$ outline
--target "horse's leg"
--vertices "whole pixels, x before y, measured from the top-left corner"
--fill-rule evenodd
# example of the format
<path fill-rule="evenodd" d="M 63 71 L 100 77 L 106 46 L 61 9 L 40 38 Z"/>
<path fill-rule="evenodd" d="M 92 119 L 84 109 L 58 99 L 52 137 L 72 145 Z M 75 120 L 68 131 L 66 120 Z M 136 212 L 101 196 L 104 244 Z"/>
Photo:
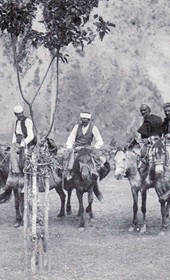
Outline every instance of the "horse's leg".
<path fill-rule="evenodd" d="M 146 188 L 142 190 L 141 195 L 142 200 L 141 211 L 143 215 L 143 221 L 140 231 L 140 233 L 145 233 L 146 231 L 146 204 L 147 196 L 147 192 Z"/>
<path fill-rule="evenodd" d="M 168 228 L 166 227 L 168 226 L 167 223 L 167 218 L 166 213 L 167 215 L 166 206 L 166 202 L 161 202 L 161 208 L 162 222 L 162 228 L 163 230 Z"/>
<path fill-rule="evenodd" d="M 20 199 L 18 190 L 16 190 L 14 189 L 15 206 L 16 214 L 16 224 L 15 222 L 14 227 L 19 227 L 21 223 L 22 217 L 21 219 L 20 208 Z"/>
<path fill-rule="evenodd" d="M 71 205 L 71 198 L 72 190 L 74 189 L 70 188 L 72 189 L 67 190 L 68 195 L 67 199 L 66 210 L 68 215 L 71 215 L 72 214 Z"/>
<path fill-rule="evenodd" d="M 86 209 L 86 212 L 89 213 L 90 218 L 91 218 L 95 217 L 93 215 L 92 209 L 93 197 L 93 189 L 91 188 L 88 193 L 88 205 Z"/>
<path fill-rule="evenodd" d="M 167 201 L 166 206 L 166 217 L 169 218 L 169 214 L 170 206 L 170 201 Z"/>
<path fill-rule="evenodd" d="M 135 186 L 131 188 L 133 200 L 133 225 L 129 228 L 129 232 L 131 232 L 135 230 L 136 229 L 138 229 L 138 221 L 137 217 L 138 207 L 138 191 L 137 186 L 136 188 Z"/>
<path fill-rule="evenodd" d="M 20 193 L 19 196 L 20 194 L 20 205 L 21 219 L 21 225 L 23 225 L 24 221 L 23 222 L 24 212 L 24 193 Z"/>
<path fill-rule="evenodd" d="M 84 213 L 83 198 L 83 193 L 78 190 L 76 190 L 76 194 L 79 202 L 79 212 L 78 212 L 80 216 L 80 227 L 84 227 L 85 222 L 84 221 Z"/>
<path fill-rule="evenodd" d="M 58 213 L 57 217 L 61 217 L 65 216 L 65 198 L 66 196 L 62 188 L 62 186 L 60 187 L 56 187 L 55 189 L 59 196 L 61 201 L 61 206 L 59 214 Z"/>

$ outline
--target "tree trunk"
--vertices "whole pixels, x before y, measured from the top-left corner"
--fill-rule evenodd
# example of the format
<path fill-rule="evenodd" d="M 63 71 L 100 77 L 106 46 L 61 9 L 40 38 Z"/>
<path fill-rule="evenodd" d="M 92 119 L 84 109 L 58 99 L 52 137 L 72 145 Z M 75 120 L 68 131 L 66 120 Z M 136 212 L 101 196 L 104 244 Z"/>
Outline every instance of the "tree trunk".
<path fill-rule="evenodd" d="M 32 185 L 32 248 L 31 265 L 31 270 L 33 274 L 36 274 L 37 270 L 36 263 L 37 265 L 37 229 L 36 225 L 37 221 L 37 172 L 36 159 L 34 153 L 32 157 L 33 163 L 33 168 Z"/>

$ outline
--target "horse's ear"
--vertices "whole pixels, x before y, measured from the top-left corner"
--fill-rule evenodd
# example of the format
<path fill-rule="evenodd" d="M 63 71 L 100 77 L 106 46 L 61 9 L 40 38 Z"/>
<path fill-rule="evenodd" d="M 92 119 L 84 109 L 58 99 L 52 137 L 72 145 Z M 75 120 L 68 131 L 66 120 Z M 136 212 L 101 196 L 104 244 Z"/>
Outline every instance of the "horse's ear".
<path fill-rule="evenodd" d="M 50 153 L 51 152 L 57 153 L 58 149 L 56 143 L 55 145 L 55 141 L 51 138 L 47 138 L 47 142 Z"/>
<path fill-rule="evenodd" d="M 126 152 L 129 148 L 126 144 L 123 148 L 123 151 Z"/>

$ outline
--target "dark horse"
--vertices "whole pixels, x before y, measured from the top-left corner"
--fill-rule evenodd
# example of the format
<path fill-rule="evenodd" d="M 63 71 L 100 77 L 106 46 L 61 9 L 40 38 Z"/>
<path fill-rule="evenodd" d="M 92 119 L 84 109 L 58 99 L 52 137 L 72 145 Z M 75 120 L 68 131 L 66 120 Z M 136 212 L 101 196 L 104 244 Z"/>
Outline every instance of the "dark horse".
<path fill-rule="evenodd" d="M 137 149 L 126 149 L 125 151 L 120 149 L 116 151 L 115 158 L 115 175 L 118 180 L 124 176 L 127 177 L 130 183 L 133 199 L 133 224 L 130 228 L 129 231 L 139 230 L 137 214 L 138 210 L 138 192 L 141 191 L 141 200 L 142 202 L 141 209 L 143 216 L 143 222 L 139 232 L 146 232 L 146 210 L 147 190 L 150 188 L 155 188 L 157 194 L 161 205 L 162 223 L 162 229 L 167 228 L 167 218 L 169 215 L 169 210 L 170 200 L 168 199 L 163 200 L 163 197 L 170 188 L 170 176 L 165 174 L 169 174 L 168 168 L 165 167 L 166 157 L 165 149 L 159 147 L 153 146 L 154 147 L 151 152 L 149 161 L 146 163 L 145 158 L 141 159 L 139 155 L 141 150 Z M 145 169 L 143 173 L 139 168 L 142 164 Z"/>
<path fill-rule="evenodd" d="M 4 191 L 0 195 L 0 203 L 8 202 L 12 194 L 12 190 L 14 193 L 15 204 L 16 216 L 16 222 L 13 226 L 17 227 L 23 224 L 24 199 L 24 193 L 23 189 L 24 185 L 24 166 L 25 160 L 24 149 L 12 145 L 10 151 L 7 156 L 3 150 L 0 150 L 0 170 L 1 188 L 4 187 Z M 49 180 L 50 186 L 50 190 L 55 189 L 59 196 L 61 201 L 61 207 L 59 212 L 58 217 L 61 217 L 65 215 L 65 201 L 66 195 L 63 190 L 62 183 L 62 178 L 61 171 L 58 169 L 51 168 L 50 176 Z M 68 214 L 71 214 L 71 206 L 70 201 L 73 188 L 69 182 L 69 186 L 67 190 L 68 196 L 66 208 Z M 39 188 L 41 192 L 45 191 L 45 185 L 44 187 L 45 182 L 43 176 L 38 176 L 38 180 L 37 180 Z M 66 186 L 68 185 L 66 181 Z"/>
<path fill-rule="evenodd" d="M 5 153 L 4 156 L 2 151 L 0 154 L 0 160 L 2 156 L 2 162 L 0 170 L 1 182 L 3 188 L 5 184 L 5 189 L 0 195 L 0 203 L 5 203 L 10 199 L 13 189 L 15 199 L 16 221 L 14 226 L 17 227 L 23 224 L 24 199 L 24 194 L 23 190 L 24 184 L 24 173 L 23 171 L 25 159 L 23 152 L 24 152 L 22 148 L 15 155 L 15 149 L 11 149 L 10 154 L 10 159 L 5 157 Z M 72 191 L 74 187 L 74 180 L 68 181 L 63 178 L 63 173 L 61 168 L 57 167 L 55 154 L 51 154 L 51 159 L 53 163 L 50 169 L 50 176 L 49 178 L 50 190 L 55 189 L 59 196 L 61 201 L 60 211 L 57 217 L 61 217 L 65 216 L 65 203 L 66 195 L 64 191 L 65 189 L 68 195 L 67 200 L 66 208 L 67 214 L 72 214 L 71 207 L 71 197 Z M 100 169 L 100 180 L 106 176 L 110 170 L 110 166 L 108 162 L 106 162 L 104 167 Z M 40 193 L 41 192 L 45 191 L 44 180 L 43 176 L 38 176 L 38 180 L 37 180 Z M 11 164 L 11 159 L 14 159 L 14 167 L 18 169 L 13 172 L 11 169 L 12 165 Z M 99 196 L 98 189 L 96 184 L 94 184 L 94 191 L 97 197 Z M 90 210 L 90 203 L 88 208 Z"/>
<path fill-rule="evenodd" d="M 99 197 L 98 181 L 97 179 L 93 177 L 92 173 L 93 163 L 92 157 L 90 149 L 86 148 L 83 148 L 79 150 L 78 149 L 77 154 L 73 168 L 73 183 L 79 203 L 79 209 L 78 214 L 80 217 L 80 227 L 84 227 L 85 222 L 84 219 L 83 195 L 86 191 L 88 194 L 88 205 L 85 212 L 89 213 L 90 218 L 93 218 L 92 206 L 93 200 L 93 191 L 98 199 Z M 99 174 L 99 180 L 101 180 L 105 177 L 106 177 L 110 170 L 110 166 L 109 162 L 105 162 L 104 166 L 100 169 Z"/>

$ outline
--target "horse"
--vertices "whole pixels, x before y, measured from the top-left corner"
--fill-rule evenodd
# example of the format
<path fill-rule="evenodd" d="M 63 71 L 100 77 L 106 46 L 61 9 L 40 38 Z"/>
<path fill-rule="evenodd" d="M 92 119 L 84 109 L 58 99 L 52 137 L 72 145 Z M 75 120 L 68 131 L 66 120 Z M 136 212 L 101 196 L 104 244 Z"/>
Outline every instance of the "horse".
<path fill-rule="evenodd" d="M 12 160 L 13 158 L 18 168 L 17 172 L 12 172 L 7 170 L 5 174 L 6 182 L 5 190 L 0 195 L 0 203 L 5 203 L 10 199 L 13 189 L 15 199 L 16 221 L 13 227 L 18 227 L 23 224 L 24 199 L 23 186 L 24 188 L 24 166 L 25 160 L 23 152 L 25 150 L 21 149 L 22 153 L 18 157 L 19 151 L 15 155 L 15 151 L 12 154 L 13 148 L 10 153 L 12 155 L 8 161 L 10 167 L 11 158 Z M 60 197 L 61 205 L 59 213 L 57 217 L 61 218 L 65 216 L 65 205 L 66 195 L 64 191 L 67 191 L 67 196 L 66 211 L 69 216 L 72 212 L 71 205 L 71 195 L 74 188 L 74 180 L 67 181 L 64 177 L 62 169 L 58 165 L 58 160 L 56 157 L 57 152 L 57 148 L 53 146 L 51 147 L 51 141 L 47 140 L 47 144 L 49 152 L 47 156 L 50 162 L 49 179 L 49 186 L 50 190 L 55 189 L 59 196 Z M 107 161 L 104 166 L 99 170 L 99 177 L 101 181 L 107 174 L 110 170 L 110 165 Z M 38 175 L 37 182 L 39 187 L 39 191 L 44 193 L 45 189 L 45 179 L 42 175 Z M 40 157 L 43 158 L 44 150 L 44 144 L 40 146 Z M 99 192 L 96 183 L 93 190 L 96 196 L 99 197 Z M 87 209 L 91 209 L 89 204 Z"/>
<path fill-rule="evenodd" d="M 84 215 L 83 194 L 87 192 L 88 194 L 88 205 L 86 208 L 86 212 L 89 214 L 90 218 L 93 218 L 92 204 L 93 202 L 93 191 L 96 196 L 99 200 L 99 195 L 98 182 L 97 178 L 93 176 L 92 171 L 93 166 L 94 162 L 92 158 L 91 152 L 89 148 L 82 148 L 78 150 L 77 149 L 77 154 L 73 167 L 73 184 L 75 189 L 79 204 L 78 216 L 80 217 L 80 223 L 79 227 L 82 228 L 85 224 Z M 100 168 L 99 173 L 99 180 L 101 180 L 105 177 L 106 177 L 110 170 L 110 166 L 109 162 L 106 161 L 103 167 L 104 168 Z"/>
<path fill-rule="evenodd" d="M 8 152 L 8 158 L 3 151 L 0 151 L 0 171 L 1 187 L 5 189 L 0 195 L 0 204 L 4 203 L 9 201 L 11 197 L 13 190 L 15 202 L 16 220 L 14 227 L 18 227 L 23 224 L 24 202 L 24 167 L 25 161 L 24 148 L 22 149 L 16 145 L 11 145 L 10 152 Z M 50 168 L 49 177 L 50 190 L 55 189 L 59 196 L 61 201 L 61 205 L 59 213 L 56 217 L 61 217 L 65 216 L 65 201 L 66 195 L 63 189 L 62 182 L 62 173 L 60 169 L 52 167 Z M 66 206 L 67 214 L 71 214 L 71 205 L 70 201 L 71 199 L 71 195 L 73 188 L 72 183 L 67 183 L 66 181 L 65 186 L 67 189 L 68 197 Z M 38 176 L 37 181 L 39 188 L 40 193 L 45 191 L 45 180 L 42 176 Z"/>
<path fill-rule="evenodd" d="M 165 150 L 157 146 L 153 145 L 150 156 L 148 153 L 142 160 L 139 155 L 140 153 L 140 146 L 133 149 L 126 148 L 125 150 L 119 149 L 116 151 L 114 159 L 115 161 L 115 175 L 116 179 L 120 179 L 124 176 L 127 177 L 130 183 L 133 200 L 133 221 L 132 225 L 129 229 L 129 232 L 134 232 L 132 231 L 137 230 L 142 233 L 146 233 L 146 210 L 147 190 L 150 188 L 155 188 L 157 194 L 161 205 L 162 223 L 162 228 L 163 230 L 167 228 L 167 218 L 169 215 L 169 209 L 170 201 L 161 200 L 161 196 L 165 194 L 170 187 L 169 180 L 166 179 L 166 172 L 169 174 L 165 169 Z M 143 217 L 141 228 L 139 229 L 137 214 L 138 210 L 138 196 L 139 190 L 141 193 L 141 210 Z M 144 159 L 148 157 L 148 161 Z"/>
<path fill-rule="evenodd" d="M 1 189 L 5 186 L 8 175 L 9 169 L 9 147 L 7 147 L 4 145 L 0 145 L 0 189 Z"/>

